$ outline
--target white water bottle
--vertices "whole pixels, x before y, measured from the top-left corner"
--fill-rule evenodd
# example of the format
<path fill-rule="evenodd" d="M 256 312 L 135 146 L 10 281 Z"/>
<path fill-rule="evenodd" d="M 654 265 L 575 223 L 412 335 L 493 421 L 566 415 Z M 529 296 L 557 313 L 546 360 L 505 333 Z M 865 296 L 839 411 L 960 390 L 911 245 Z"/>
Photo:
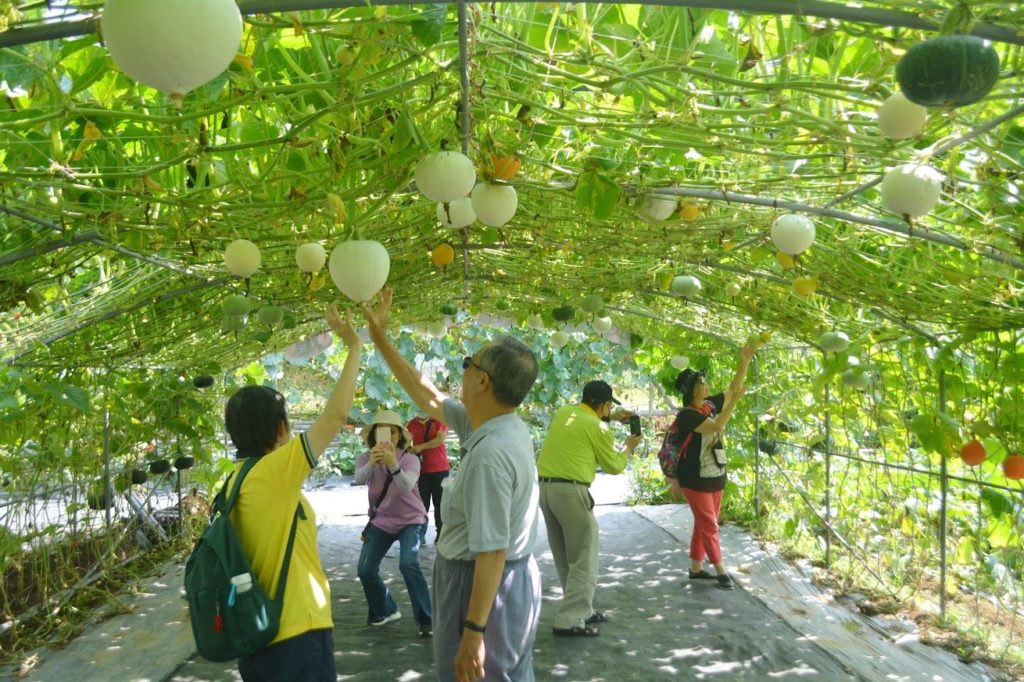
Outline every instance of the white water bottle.
<path fill-rule="evenodd" d="M 247 572 L 233 576 L 230 579 L 231 584 L 235 587 L 236 593 L 239 594 L 246 592 L 252 588 L 252 577 L 250 573 Z"/>

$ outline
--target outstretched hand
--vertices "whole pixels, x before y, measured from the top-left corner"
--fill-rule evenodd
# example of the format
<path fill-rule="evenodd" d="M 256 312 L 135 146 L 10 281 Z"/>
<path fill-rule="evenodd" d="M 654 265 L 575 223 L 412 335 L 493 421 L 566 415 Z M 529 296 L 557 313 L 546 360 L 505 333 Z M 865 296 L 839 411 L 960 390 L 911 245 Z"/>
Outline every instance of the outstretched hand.
<path fill-rule="evenodd" d="M 362 344 L 362 342 L 353 324 L 351 312 L 347 310 L 344 319 L 340 318 L 337 308 L 333 303 L 327 306 L 326 315 L 326 319 L 331 329 L 344 343 L 347 347 L 352 348 Z"/>
<path fill-rule="evenodd" d="M 390 287 L 386 287 L 380 292 L 378 302 L 375 307 L 366 302 L 363 307 L 364 313 L 371 336 L 385 334 L 390 314 L 390 311 L 393 299 L 393 291 Z"/>
<path fill-rule="evenodd" d="M 756 346 L 751 344 L 747 344 L 741 349 L 739 354 L 741 359 L 748 362 L 752 359 L 756 350 Z"/>

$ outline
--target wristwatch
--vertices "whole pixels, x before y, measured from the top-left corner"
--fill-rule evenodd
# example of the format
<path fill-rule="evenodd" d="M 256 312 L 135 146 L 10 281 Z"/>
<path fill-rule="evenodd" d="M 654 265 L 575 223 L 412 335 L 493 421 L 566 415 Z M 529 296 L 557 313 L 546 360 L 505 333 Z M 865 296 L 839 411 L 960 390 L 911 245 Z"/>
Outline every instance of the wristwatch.
<path fill-rule="evenodd" d="M 481 625 L 469 620 L 465 620 L 463 626 L 466 629 L 476 632 L 481 633 L 485 633 L 485 626 Z"/>

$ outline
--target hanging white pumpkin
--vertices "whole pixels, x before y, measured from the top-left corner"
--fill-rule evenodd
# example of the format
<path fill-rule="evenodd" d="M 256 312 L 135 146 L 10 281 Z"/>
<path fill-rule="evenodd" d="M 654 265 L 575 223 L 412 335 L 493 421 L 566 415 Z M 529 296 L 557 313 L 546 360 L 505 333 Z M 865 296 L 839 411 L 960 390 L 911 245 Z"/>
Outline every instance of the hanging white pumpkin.
<path fill-rule="evenodd" d="M 180 107 L 183 95 L 220 75 L 231 63 L 238 51 L 242 36 L 242 18 L 235 0 L 107 0 L 103 8 L 101 23 L 102 38 L 115 64 L 132 79 L 171 95 L 176 107 Z"/>
<path fill-rule="evenodd" d="M 838 353 L 844 351 L 849 347 L 850 341 L 848 336 L 842 332 L 833 332 L 829 331 L 822 334 L 819 338 L 818 344 L 821 349 L 826 352 Z"/>
<path fill-rule="evenodd" d="M 943 177 L 939 172 L 927 165 L 905 164 L 889 170 L 885 175 L 880 186 L 880 191 L 883 202 L 890 211 L 899 215 L 914 218 L 927 214 L 937 203 L 940 197 Z"/>
<path fill-rule="evenodd" d="M 700 280 L 696 276 L 685 275 L 674 277 L 671 284 L 671 292 L 676 295 L 687 297 L 696 296 L 700 291 L 702 287 Z"/>
<path fill-rule="evenodd" d="M 414 174 L 415 180 L 418 190 L 433 201 L 448 203 L 467 196 L 476 182 L 476 170 L 470 158 L 459 152 L 451 151 L 441 151 L 424 157 L 417 165 Z"/>
<path fill-rule="evenodd" d="M 787 214 L 779 217 L 773 224 L 771 231 L 771 239 L 780 252 L 793 256 L 800 254 L 811 246 L 815 239 L 815 226 L 812 220 L 802 215 Z"/>
<path fill-rule="evenodd" d="M 329 268 L 332 279 L 338 289 L 356 303 L 366 302 L 379 292 L 386 282 L 390 268 L 389 254 L 381 243 L 370 240 L 352 240 L 343 242 L 332 251 L 329 263 Z"/>
<path fill-rule="evenodd" d="M 689 358 L 684 355 L 673 355 L 670 360 L 671 365 L 677 370 L 681 371 L 685 369 L 689 366 Z"/>
<path fill-rule="evenodd" d="M 511 185 L 488 183 L 479 183 L 473 188 L 471 196 L 472 207 L 478 219 L 485 225 L 492 227 L 499 227 L 505 224 L 514 216 L 518 203 L 517 193 Z"/>
<path fill-rule="evenodd" d="M 645 197 L 641 204 L 641 209 L 646 216 L 653 220 L 662 221 L 667 219 L 675 213 L 678 207 L 678 202 L 676 199 L 650 195 Z"/>
<path fill-rule="evenodd" d="M 926 108 L 910 101 L 902 92 L 896 92 L 887 98 L 879 108 L 877 114 L 877 120 L 879 128 L 886 137 L 894 140 L 911 138 L 921 135 L 927 120 L 927 112 Z"/>
<path fill-rule="evenodd" d="M 436 206 L 436 213 L 439 223 L 449 228 L 459 229 L 467 226 L 476 220 L 476 215 L 473 209 L 472 200 L 466 196 L 447 203 L 439 202 Z"/>
<path fill-rule="evenodd" d="M 729 282 L 725 288 L 725 292 L 727 296 L 732 297 L 738 296 L 741 290 L 741 285 L 736 282 Z"/>
<path fill-rule="evenodd" d="M 581 307 L 584 312 L 590 314 L 596 314 L 604 308 L 604 301 L 600 295 L 596 294 L 591 294 L 584 297 L 581 304 Z"/>
<path fill-rule="evenodd" d="M 311 242 L 299 246 L 296 251 L 296 262 L 298 267 L 302 272 L 311 273 L 315 273 L 322 269 L 326 261 L 327 255 L 323 246 L 317 242 Z"/>
<path fill-rule="evenodd" d="M 610 317 L 600 317 L 592 321 L 592 326 L 598 333 L 605 334 L 611 331 L 613 324 Z"/>
<path fill-rule="evenodd" d="M 542 318 L 539 315 L 533 314 L 528 316 L 526 322 L 527 326 L 535 330 L 542 330 L 545 328 L 545 324 Z"/>
<path fill-rule="evenodd" d="M 443 338 L 447 333 L 447 328 L 443 321 L 435 321 L 427 324 L 425 329 L 426 329 L 427 334 L 435 338 Z"/>
<path fill-rule="evenodd" d="M 569 334 L 563 331 L 554 331 L 551 336 L 551 345 L 556 348 L 562 348 L 569 342 L 570 338 Z"/>
<path fill-rule="evenodd" d="M 224 259 L 226 267 L 233 275 L 243 278 L 249 278 L 260 269 L 261 261 L 261 254 L 259 248 L 251 241 L 244 239 L 237 239 L 229 244 L 224 253 Z"/>

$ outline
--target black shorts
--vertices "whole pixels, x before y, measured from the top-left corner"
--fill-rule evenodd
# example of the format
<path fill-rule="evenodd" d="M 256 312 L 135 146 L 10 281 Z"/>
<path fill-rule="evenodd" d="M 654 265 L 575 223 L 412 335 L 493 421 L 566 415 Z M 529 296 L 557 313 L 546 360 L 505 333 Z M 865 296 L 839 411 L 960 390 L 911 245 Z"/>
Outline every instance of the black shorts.
<path fill-rule="evenodd" d="M 238 669 L 244 682 L 336 682 L 337 677 L 335 667 L 332 629 L 319 629 L 309 631 L 263 648 L 248 656 L 239 659 Z"/>

